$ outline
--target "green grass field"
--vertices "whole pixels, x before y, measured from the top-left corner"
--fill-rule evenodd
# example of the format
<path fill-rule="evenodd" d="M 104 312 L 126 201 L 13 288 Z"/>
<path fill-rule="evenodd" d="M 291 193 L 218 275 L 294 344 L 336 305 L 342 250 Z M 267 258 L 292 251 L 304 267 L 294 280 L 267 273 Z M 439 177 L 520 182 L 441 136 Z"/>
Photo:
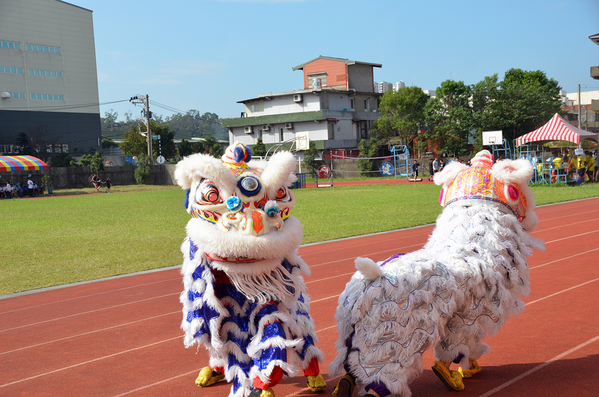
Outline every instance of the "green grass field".
<path fill-rule="evenodd" d="M 184 192 L 176 186 L 116 186 L 111 194 L 96 194 L 91 188 L 55 192 L 54 197 L 38 199 L 26 198 L 0 201 L 0 220 L 3 240 L 0 267 L 0 295 L 34 289 L 177 265 L 181 263 L 182 257 L 179 247 L 185 236 L 185 226 L 190 217 L 183 208 Z M 433 223 L 441 210 L 438 201 L 439 187 L 432 184 L 405 184 L 401 185 L 371 185 L 293 190 L 298 202 L 291 213 L 301 219 L 304 229 L 303 244 Z M 599 184 L 588 184 L 574 187 L 558 186 L 533 186 L 538 205 L 599 196 Z"/>

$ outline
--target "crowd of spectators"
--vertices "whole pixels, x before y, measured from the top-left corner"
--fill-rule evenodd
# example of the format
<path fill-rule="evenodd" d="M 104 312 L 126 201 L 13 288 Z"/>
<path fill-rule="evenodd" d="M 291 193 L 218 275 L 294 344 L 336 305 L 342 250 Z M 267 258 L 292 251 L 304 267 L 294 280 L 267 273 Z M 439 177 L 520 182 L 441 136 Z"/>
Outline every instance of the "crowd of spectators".
<path fill-rule="evenodd" d="M 26 182 L 22 185 L 18 182 L 14 185 L 12 185 L 8 182 L 0 182 L 0 198 L 9 199 L 19 197 L 31 197 L 43 194 L 43 188 L 38 185 L 29 177 Z"/>
<path fill-rule="evenodd" d="M 552 182 L 557 178 L 558 172 L 566 175 L 568 180 L 576 181 L 579 185 L 589 182 L 597 182 L 597 173 L 599 169 L 597 149 L 594 152 L 588 151 L 578 154 L 572 154 L 567 151 L 555 152 L 542 163 L 537 163 L 537 170 L 540 174 L 545 173 L 547 177 L 551 178 Z"/>

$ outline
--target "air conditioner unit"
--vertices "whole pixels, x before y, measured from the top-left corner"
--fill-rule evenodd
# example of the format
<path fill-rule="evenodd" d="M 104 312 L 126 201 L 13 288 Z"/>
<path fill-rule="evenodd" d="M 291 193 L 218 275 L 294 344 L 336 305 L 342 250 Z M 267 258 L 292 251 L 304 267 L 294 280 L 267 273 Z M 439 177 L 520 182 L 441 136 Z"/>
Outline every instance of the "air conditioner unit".
<path fill-rule="evenodd" d="M 254 131 L 253 130 L 252 126 L 245 126 L 244 128 L 244 132 L 248 134 L 250 134 Z"/>
<path fill-rule="evenodd" d="M 268 125 L 263 125 L 262 127 L 262 131 L 268 131 L 270 130 L 270 126 Z"/>
<path fill-rule="evenodd" d="M 293 97 L 294 102 L 302 102 L 302 95 L 300 94 L 294 94 Z"/>
<path fill-rule="evenodd" d="M 286 123 L 285 126 L 285 128 L 289 130 L 293 129 L 293 123 Z"/>

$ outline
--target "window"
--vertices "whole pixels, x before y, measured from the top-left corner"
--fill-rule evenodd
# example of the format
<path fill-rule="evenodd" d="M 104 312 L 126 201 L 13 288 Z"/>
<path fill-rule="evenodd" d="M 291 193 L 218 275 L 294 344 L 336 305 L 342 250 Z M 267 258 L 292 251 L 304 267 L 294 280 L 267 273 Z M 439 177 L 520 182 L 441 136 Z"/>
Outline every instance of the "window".
<path fill-rule="evenodd" d="M 279 137 L 279 141 L 282 142 L 284 141 L 284 129 L 282 128 L 280 128 Z"/>
<path fill-rule="evenodd" d="M 28 74 L 31 75 L 49 77 L 62 77 L 62 72 L 58 71 L 41 70 L 33 69 L 28 69 Z"/>
<path fill-rule="evenodd" d="M 308 77 L 308 88 L 316 88 L 314 84 L 319 78 L 320 86 L 322 86 L 323 87 L 327 85 L 327 77 L 326 73 L 322 72 L 321 73 L 317 73 L 309 74 Z"/>
<path fill-rule="evenodd" d="M 6 67 L 0 66 L 0 73 L 18 74 L 22 74 L 22 68 L 10 67 Z"/>
<path fill-rule="evenodd" d="M 23 92 L 9 92 L 9 93 L 13 99 L 25 99 L 25 93 Z"/>
<path fill-rule="evenodd" d="M 0 47 L 3 48 L 16 49 L 20 49 L 20 43 L 16 42 L 4 41 L 0 41 Z"/>
<path fill-rule="evenodd" d="M 49 94 L 31 93 L 30 95 L 30 99 L 33 100 L 60 101 L 64 101 L 64 96 L 62 95 Z"/>
<path fill-rule="evenodd" d="M 31 44 L 27 44 L 26 47 L 27 51 L 53 53 L 60 54 L 59 47 L 47 46 L 46 46 Z"/>
<path fill-rule="evenodd" d="M 354 98 L 350 98 L 350 109 L 353 110 L 354 110 Z"/>
<path fill-rule="evenodd" d="M 327 127 L 328 131 L 328 138 L 329 140 L 333 140 L 334 138 L 334 123 L 328 123 Z"/>

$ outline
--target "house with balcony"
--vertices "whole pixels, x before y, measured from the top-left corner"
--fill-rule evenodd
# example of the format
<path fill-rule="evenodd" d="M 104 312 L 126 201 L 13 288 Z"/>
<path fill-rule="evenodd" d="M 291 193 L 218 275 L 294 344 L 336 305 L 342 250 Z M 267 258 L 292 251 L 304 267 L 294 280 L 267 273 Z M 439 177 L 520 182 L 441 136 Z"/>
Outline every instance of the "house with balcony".
<path fill-rule="evenodd" d="M 324 152 L 325 158 L 332 154 L 344 157 L 356 157 L 359 140 L 368 138 L 368 132 L 378 118 L 378 107 L 381 95 L 376 92 L 374 78 L 374 67 L 381 68 L 381 64 L 354 61 L 347 59 L 320 56 L 315 59 L 294 67 L 293 71 L 301 70 L 303 74 L 303 88 L 294 91 L 263 95 L 239 101 L 244 107 L 239 118 L 223 119 L 223 127 L 228 129 L 230 142 L 239 142 L 252 147 L 260 137 L 267 147 L 287 143 L 296 142 L 295 150 L 306 148 L 309 141 L 315 142 L 317 149 Z"/>

